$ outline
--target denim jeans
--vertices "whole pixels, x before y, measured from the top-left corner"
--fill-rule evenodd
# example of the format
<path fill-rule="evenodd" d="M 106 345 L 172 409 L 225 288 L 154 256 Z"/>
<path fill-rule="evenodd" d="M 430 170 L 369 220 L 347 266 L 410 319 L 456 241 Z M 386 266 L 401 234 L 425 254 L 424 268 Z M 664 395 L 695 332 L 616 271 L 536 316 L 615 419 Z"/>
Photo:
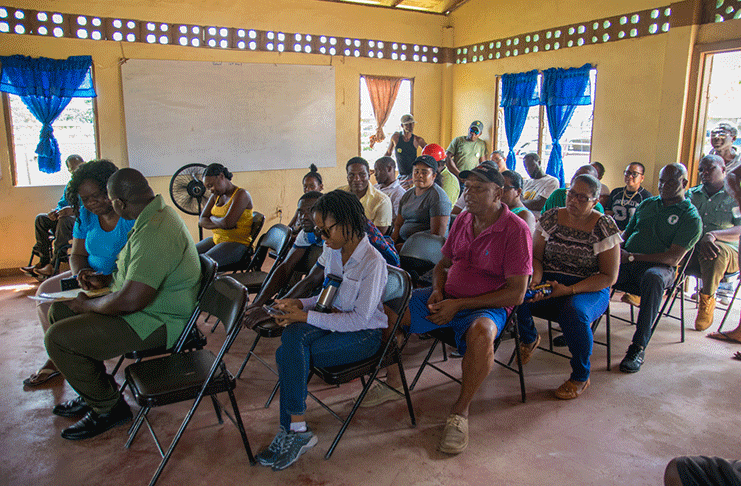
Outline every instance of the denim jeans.
<path fill-rule="evenodd" d="M 575 381 L 586 381 L 590 374 L 590 357 L 592 352 L 593 340 L 591 324 L 606 311 L 609 301 L 609 287 L 595 292 L 589 292 L 522 304 L 518 309 L 518 321 L 522 342 L 527 344 L 536 341 L 537 333 L 532 316 L 559 322 L 560 326 L 572 357 L 571 362 L 572 372 L 570 378 Z M 572 285 L 583 278 L 545 272 L 543 280 L 553 280 L 566 285 Z"/>
<path fill-rule="evenodd" d="M 321 329 L 307 323 L 293 323 L 284 329 L 281 338 L 281 345 L 276 352 L 276 360 L 279 372 L 280 392 L 280 424 L 288 431 L 292 415 L 303 415 L 306 409 L 307 381 L 311 366 L 333 366 L 355 362 L 371 357 L 380 349 L 382 337 L 382 329 L 373 329 L 351 332 L 334 332 Z"/>

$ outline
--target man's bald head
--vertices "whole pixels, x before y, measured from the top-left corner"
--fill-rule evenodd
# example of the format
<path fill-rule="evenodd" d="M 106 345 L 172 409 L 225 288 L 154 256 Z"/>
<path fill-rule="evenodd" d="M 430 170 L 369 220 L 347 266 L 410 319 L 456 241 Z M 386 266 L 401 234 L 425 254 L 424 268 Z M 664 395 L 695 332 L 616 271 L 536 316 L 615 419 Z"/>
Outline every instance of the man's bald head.
<path fill-rule="evenodd" d="M 663 167 L 659 174 L 659 182 L 658 186 L 660 196 L 663 201 L 673 203 L 684 198 L 684 194 L 688 183 L 687 170 L 682 164 L 676 163 L 671 163 Z"/>
<path fill-rule="evenodd" d="M 145 207 L 153 200 L 155 196 L 145 177 L 137 170 L 129 168 L 124 168 L 119 170 L 109 178 L 107 186 L 109 198 L 113 201 L 113 205 L 115 212 L 125 219 L 135 220 Z"/>

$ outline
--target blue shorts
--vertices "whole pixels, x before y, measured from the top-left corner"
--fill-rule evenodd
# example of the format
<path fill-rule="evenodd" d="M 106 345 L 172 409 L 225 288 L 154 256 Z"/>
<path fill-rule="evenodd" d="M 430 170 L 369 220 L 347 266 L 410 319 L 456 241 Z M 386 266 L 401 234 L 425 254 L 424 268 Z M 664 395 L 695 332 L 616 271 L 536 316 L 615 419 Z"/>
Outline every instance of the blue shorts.
<path fill-rule="evenodd" d="M 464 354 L 466 350 L 465 333 L 475 320 L 482 317 L 492 320 L 498 328 L 497 337 L 502 331 L 507 319 L 507 311 L 503 308 L 466 310 L 458 312 L 449 323 L 438 326 L 425 318 L 430 315 L 427 303 L 432 292 L 432 287 L 413 290 L 409 305 L 411 320 L 411 324 L 408 331 L 417 334 L 422 334 L 440 328 L 449 328 L 454 331 L 456 344 L 460 354 Z"/>

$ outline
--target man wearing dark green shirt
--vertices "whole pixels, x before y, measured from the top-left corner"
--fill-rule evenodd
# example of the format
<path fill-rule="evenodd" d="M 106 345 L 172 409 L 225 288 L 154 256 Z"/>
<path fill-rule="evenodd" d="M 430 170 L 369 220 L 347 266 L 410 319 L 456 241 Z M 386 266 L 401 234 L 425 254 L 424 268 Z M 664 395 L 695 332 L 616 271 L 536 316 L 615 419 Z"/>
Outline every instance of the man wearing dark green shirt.
<path fill-rule="evenodd" d="M 641 304 L 636 323 L 636 330 L 625 357 L 620 364 L 620 370 L 627 373 L 639 372 L 645 356 L 645 349 L 651 337 L 652 325 L 658 314 L 662 297 L 666 288 L 670 287 L 675 277 L 675 269 L 686 253 L 693 248 L 701 236 L 702 222 L 697 210 L 684 196 L 688 182 L 685 166 L 674 163 L 663 167 L 659 176 L 659 196 L 647 199 L 640 204 L 623 233 L 624 247 L 621 253 L 621 265 L 618 280 L 614 288 L 641 296 Z"/>

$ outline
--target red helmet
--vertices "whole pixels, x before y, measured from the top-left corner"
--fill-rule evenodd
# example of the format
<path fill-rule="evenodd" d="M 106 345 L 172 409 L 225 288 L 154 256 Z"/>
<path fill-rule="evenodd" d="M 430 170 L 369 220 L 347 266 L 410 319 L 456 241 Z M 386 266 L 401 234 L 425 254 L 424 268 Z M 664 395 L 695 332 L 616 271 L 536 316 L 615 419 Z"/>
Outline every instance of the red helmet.
<path fill-rule="evenodd" d="M 429 155 L 433 157 L 437 162 L 440 162 L 446 158 L 446 153 L 442 146 L 432 143 L 434 144 L 429 144 L 425 146 L 422 152 L 422 155 Z"/>

